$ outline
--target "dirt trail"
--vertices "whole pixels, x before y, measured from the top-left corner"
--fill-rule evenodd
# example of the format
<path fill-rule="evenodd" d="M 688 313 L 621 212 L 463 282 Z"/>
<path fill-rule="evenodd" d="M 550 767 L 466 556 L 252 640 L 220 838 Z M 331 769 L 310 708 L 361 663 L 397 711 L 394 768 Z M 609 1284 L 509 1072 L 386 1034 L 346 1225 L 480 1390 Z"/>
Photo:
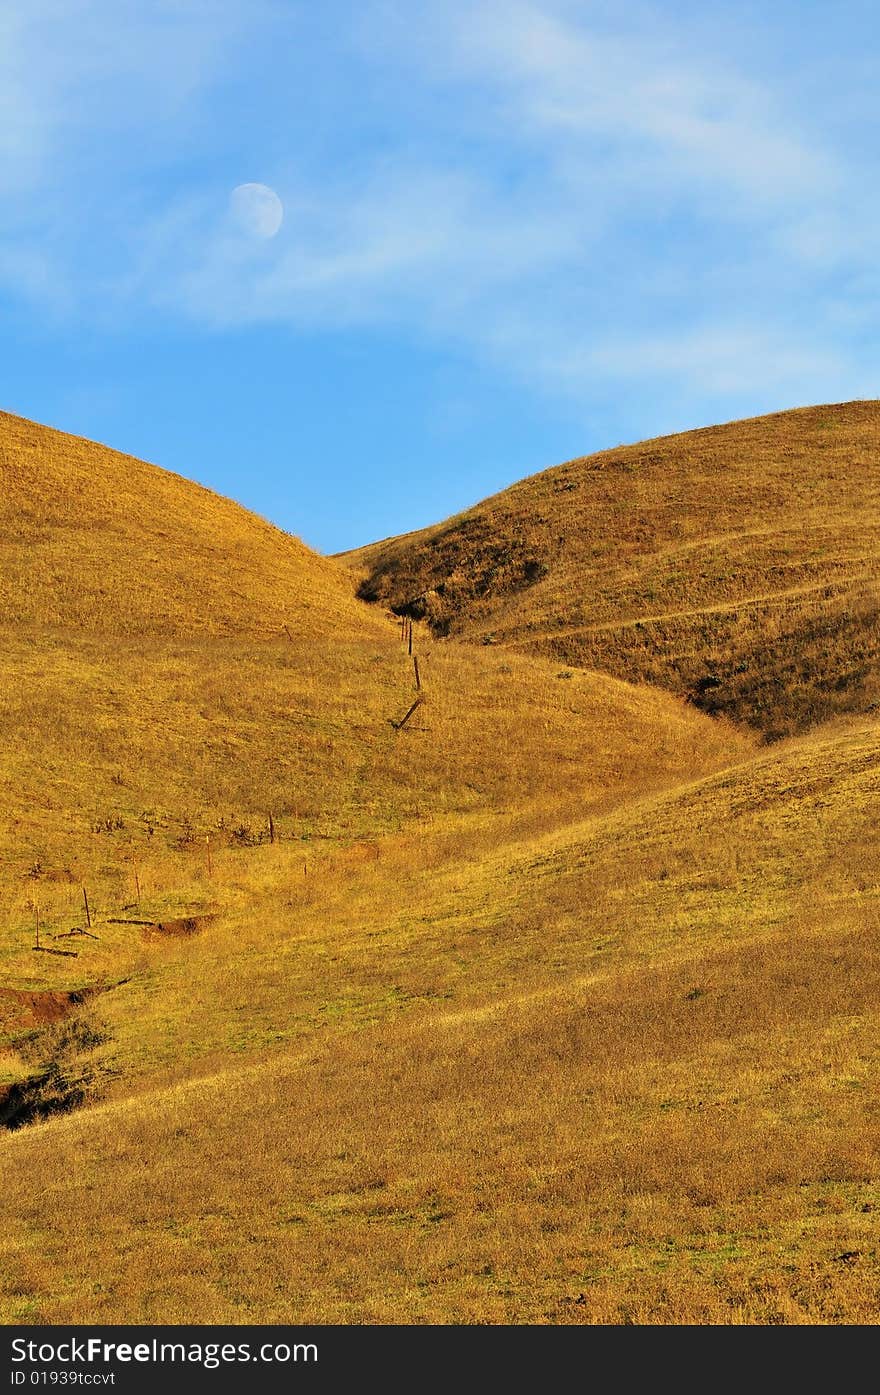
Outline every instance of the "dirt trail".
<path fill-rule="evenodd" d="M 634 616 L 557 629 L 521 633 L 496 641 L 499 647 L 516 645 L 635 627 L 668 621 L 717 614 L 728 614 L 757 605 L 781 603 L 796 597 L 824 591 L 848 591 L 858 582 L 879 579 L 872 571 L 841 580 L 807 584 L 763 594 L 745 596 L 737 600 L 714 603 L 700 607 Z"/>

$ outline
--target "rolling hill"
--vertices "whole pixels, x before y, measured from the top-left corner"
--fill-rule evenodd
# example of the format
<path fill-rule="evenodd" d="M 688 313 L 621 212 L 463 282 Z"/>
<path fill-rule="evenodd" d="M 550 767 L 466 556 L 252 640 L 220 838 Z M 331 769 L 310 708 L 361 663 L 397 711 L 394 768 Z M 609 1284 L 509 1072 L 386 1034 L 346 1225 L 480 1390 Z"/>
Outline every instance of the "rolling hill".
<path fill-rule="evenodd" d="M 371 821 L 445 809 L 495 807 L 519 781 L 531 793 L 553 788 L 602 789 L 619 754 L 659 750 L 654 771 L 686 769 L 690 756 L 672 751 L 678 735 L 689 752 L 704 740 L 710 761 L 739 738 L 692 720 L 679 704 L 594 677 L 574 689 L 557 683 L 558 665 L 524 660 L 488 666 L 469 652 L 451 655 L 420 639 L 424 712 L 400 738 L 393 729 L 415 696 L 414 669 L 394 623 L 352 595 L 350 572 L 245 510 L 176 475 L 100 446 L 0 414 L 0 631 L 8 674 L 0 700 L 6 743 L 3 770 L 7 814 L 59 827 L 74 814 L 97 825 L 145 814 L 155 833 L 178 811 L 193 825 L 197 814 L 266 819 L 268 812 L 342 832 L 361 814 Z M 595 780 L 562 775 L 595 740 L 596 704 L 605 707 L 605 735 L 616 734 L 594 762 Z M 515 729 L 523 718 L 531 728 L 529 759 L 517 757 Z M 430 714 L 430 737 L 414 762 L 409 733 L 424 726 Z"/>
<path fill-rule="evenodd" d="M 560 661 L 666 687 L 712 713 L 723 713 L 772 739 L 804 730 L 837 714 L 867 711 L 878 701 L 880 536 L 880 403 L 865 401 L 791 411 L 609 450 L 546 470 L 433 528 L 363 548 L 343 558 L 362 575 L 360 595 L 427 620 L 434 632 L 552 656 Z"/>
<path fill-rule="evenodd" d="M 0 1245 L 0 1320 L 8 1323 L 133 1322 L 847 1323 L 876 1321 L 880 1122 L 874 1087 L 880 1019 L 880 870 L 874 834 L 880 801 L 880 717 L 873 711 L 871 453 L 878 414 L 872 403 L 797 412 L 612 452 L 535 477 L 445 526 L 332 561 L 176 475 L 13 418 L 0 418 L 0 574 L 15 602 L 0 628 L 0 696 L 5 737 L 0 772 L 0 1159 L 5 1203 Z M 737 664 L 766 662 L 766 712 L 732 697 L 718 627 L 734 607 Z M 689 627 L 666 652 L 646 618 L 650 577 Z M 365 595 L 419 615 L 412 634 L 421 687 L 400 622 Z M 757 595 L 775 596 L 778 653 Z M 582 620 L 601 649 L 566 648 Z M 639 624 L 654 637 L 637 651 L 620 638 Z M 740 724 L 698 710 L 712 695 Z M 147 551 L 159 560 L 142 590 Z"/>
<path fill-rule="evenodd" d="M 260 850 L 261 883 L 214 932 L 172 946 L 78 1018 L 87 1065 L 115 1053 L 116 1071 L 96 1105 L 13 1133 L 2 1145 L 7 1224 L 0 1245 L 0 1308 L 18 1321 L 417 1322 L 874 1322 L 879 1271 L 875 1240 L 880 1122 L 873 1090 L 880 1011 L 880 960 L 876 926 L 880 873 L 874 847 L 880 726 L 866 721 L 780 745 L 769 755 L 537 837 L 456 845 L 449 836 L 384 844 L 380 859 L 353 863 L 330 852 L 318 874 L 327 896 L 298 879 L 290 848 Z"/>
<path fill-rule="evenodd" d="M 0 622 L 25 631 L 32 626 L 98 634 L 277 637 L 291 630 L 298 638 L 335 634 L 339 637 L 375 633 L 378 625 L 354 599 L 337 566 L 311 552 L 301 542 L 228 500 L 172 473 L 97 444 L 0 412 Z"/>
<path fill-rule="evenodd" d="M 149 928 L 221 916 L 249 904 L 249 866 L 262 846 L 294 848 L 301 877 L 319 848 L 355 845 L 373 857 L 379 840 L 416 824 L 543 826 L 623 798 L 634 788 L 658 787 L 722 765 L 750 744 L 659 692 L 640 691 L 598 674 L 562 681 L 556 664 L 526 656 L 491 665 L 472 651 L 450 652 L 419 635 L 420 687 L 397 624 L 353 596 L 350 573 L 245 511 L 176 475 L 9 416 L 0 420 L 0 554 L 4 586 L 18 599 L 0 626 L 0 712 L 5 738 L 0 767 L 0 884 L 4 901 L 0 946 L 0 1028 L 14 1052 L 0 1072 L 13 1085 L 23 1071 L 14 1043 L 36 1025 L 29 994 L 89 991 L 130 974 L 162 932 Z M 418 696 L 422 702 L 404 728 L 398 725 Z"/>

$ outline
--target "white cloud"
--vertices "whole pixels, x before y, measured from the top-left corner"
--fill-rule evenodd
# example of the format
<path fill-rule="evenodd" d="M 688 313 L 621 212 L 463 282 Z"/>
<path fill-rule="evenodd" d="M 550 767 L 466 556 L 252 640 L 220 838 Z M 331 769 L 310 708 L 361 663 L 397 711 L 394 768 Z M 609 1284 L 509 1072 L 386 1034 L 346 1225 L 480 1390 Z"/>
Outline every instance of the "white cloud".
<path fill-rule="evenodd" d="M 878 212 L 859 160 L 805 119 L 794 76 L 759 82 L 744 59 L 704 51 L 672 8 L 646 4 L 609 8 L 544 0 L 443 0 L 332 5 L 327 30 L 310 35 L 315 82 L 304 92 L 290 76 L 300 40 L 301 10 L 267 0 L 15 0 L 0 19 L 0 151 L 6 188 L 0 231 L 0 282 L 63 313 L 132 319 L 157 313 L 215 328 L 281 322 L 296 327 L 391 324 L 410 337 L 451 341 L 506 368 L 530 385 L 587 399 L 626 381 L 732 398 L 775 391 L 797 400 L 823 378 L 844 385 L 865 378 L 847 337 L 853 297 L 840 282 L 873 286 Z M 224 207 L 232 183 L 266 178 L 285 203 L 285 224 L 270 244 L 254 246 L 229 226 Z M 347 87 L 357 94 L 335 116 L 331 105 Z M 223 182 L 230 150 L 239 152 L 234 180 Z M 274 167 L 255 168 L 268 143 Z"/>
<path fill-rule="evenodd" d="M 203 87 L 241 27 L 241 8 L 222 0 L 210 5 L 203 0 L 152 0 L 148 5 L 130 0 L 7 0 L 0 22 L 0 107 L 6 117 L 2 132 L 5 153 L 16 156 L 16 173 L 21 177 L 46 179 L 54 184 L 65 172 L 59 157 L 75 148 L 78 160 L 101 156 L 134 129 L 167 139 L 169 124 L 177 121 L 186 102 Z M 129 157 L 141 165 L 150 152 L 142 147 L 129 150 Z"/>
<path fill-rule="evenodd" d="M 170 266 L 164 293 L 175 296 L 194 317 L 218 324 L 269 321 L 348 323 L 401 321 L 439 331 L 461 330 L 478 303 L 486 303 L 517 281 L 576 258 L 587 247 L 592 233 L 588 221 L 529 206 L 500 205 L 472 175 L 443 171 L 427 171 L 385 161 L 357 189 L 324 187 L 320 195 L 290 187 L 278 189 L 286 208 L 285 225 L 271 249 L 256 247 L 206 219 L 188 235 L 194 252 L 185 271 L 176 278 Z"/>
<path fill-rule="evenodd" d="M 564 7 L 511 0 L 486 0 L 454 7 L 459 18 L 446 49 L 449 64 L 489 79 L 505 94 L 502 116 L 534 139 L 556 141 L 555 155 L 600 163 L 625 150 L 642 157 L 638 169 L 678 181 L 702 181 L 762 200 L 776 201 L 834 183 L 834 165 L 786 122 L 786 114 L 770 93 L 744 73 L 692 52 L 660 11 L 623 10 L 617 33 L 591 28 L 587 6 L 585 22 L 566 20 Z"/>
<path fill-rule="evenodd" d="M 834 349 L 806 343 L 769 326 L 733 322 L 689 328 L 679 333 L 640 337 L 637 341 L 610 340 L 590 352 L 582 369 L 609 379 L 626 375 L 633 380 L 687 384 L 697 392 L 715 396 L 747 394 L 759 386 L 765 391 L 787 390 L 795 385 L 808 382 L 828 384 L 839 380 L 847 366 L 844 357 Z"/>
<path fill-rule="evenodd" d="M 7 0 L 0 21 L 0 275 L 19 296 L 33 296 L 52 312 L 96 300 L 95 251 L 99 252 L 98 266 L 107 265 L 106 251 L 123 252 L 133 210 L 144 202 L 142 190 L 172 163 L 193 154 L 198 101 L 231 59 L 245 20 L 242 6 L 232 0 L 152 0 L 148 6 L 137 0 Z"/>
<path fill-rule="evenodd" d="M 832 345 L 811 349 L 785 301 L 786 284 L 832 260 L 841 216 L 821 211 L 842 194 L 843 169 L 787 109 L 784 88 L 770 93 L 730 62 L 719 68 L 668 31 L 592 29 L 584 6 L 575 21 L 557 4 L 449 2 L 421 8 L 422 30 L 405 21 L 396 32 L 400 59 L 412 77 L 460 99 L 463 115 L 450 117 L 448 148 L 458 150 L 462 131 L 479 138 L 465 168 L 450 169 L 445 145 L 432 128 L 423 150 L 373 162 L 365 151 L 353 180 L 280 190 L 289 208 L 288 233 L 272 259 L 245 259 L 225 236 L 207 237 L 204 253 L 173 288 L 190 314 L 216 324 L 279 321 L 310 325 L 395 322 L 414 335 L 434 334 L 465 344 L 534 384 L 576 396 L 617 380 L 685 381 L 695 393 L 792 392 L 821 378 L 846 379 L 848 355 Z M 370 29 L 367 47 L 387 64 L 401 10 L 368 8 L 364 28 L 380 12 L 385 25 Z M 663 332 L 664 320 L 684 327 Z"/>

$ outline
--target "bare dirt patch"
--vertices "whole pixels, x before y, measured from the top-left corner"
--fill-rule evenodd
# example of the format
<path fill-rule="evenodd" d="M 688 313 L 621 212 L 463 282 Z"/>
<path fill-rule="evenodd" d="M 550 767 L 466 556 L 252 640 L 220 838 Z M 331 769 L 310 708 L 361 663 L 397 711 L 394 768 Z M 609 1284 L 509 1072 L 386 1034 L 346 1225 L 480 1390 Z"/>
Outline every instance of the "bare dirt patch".
<path fill-rule="evenodd" d="M 158 921 L 136 918 L 110 918 L 108 924 L 122 924 L 140 927 L 143 940 L 152 941 L 168 938 L 187 938 L 198 934 L 217 918 L 216 913 L 201 913 Z"/>
<path fill-rule="evenodd" d="M 160 922 L 149 922 L 142 925 L 141 930 L 143 938 L 147 940 L 153 940 L 167 938 L 186 938 L 198 934 L 217 918 L 214 914 L 201 914 L 168 919 Z"/>
<path fill-rule="evenodd" d="M 32 1029 L 52 1025 L 67 1017 L 95 993 L 101 991 L 99 987 L 93 986 L 71 991 L 57 990 L 26 990 L 0 986 L 0 1032 Z"/>
<path fill-rule="evenodd" d="M 27 1124 L 79 1107 L 95 1089 L 102 1070 L 91 1058 L 93 1049 L 108 1040 L 103 1024 L 87 1008 L 87 999 L 115 985 L 100 984 L 73 991 L 0 989 L 0 1026 L 15 1039 L 16 1050 L 21 1055 L 21 1074 L 18 1079 L 0 1083 L 0 1129 L 15 1130 Z"/>

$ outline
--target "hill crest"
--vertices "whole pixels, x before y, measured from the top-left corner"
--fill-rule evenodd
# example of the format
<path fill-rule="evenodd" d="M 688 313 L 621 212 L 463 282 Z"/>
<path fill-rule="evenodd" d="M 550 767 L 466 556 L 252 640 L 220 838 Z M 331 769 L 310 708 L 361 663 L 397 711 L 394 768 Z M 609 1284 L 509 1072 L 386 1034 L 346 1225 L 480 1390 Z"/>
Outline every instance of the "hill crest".
<path fill-rule="evenodd" d="M 235 503 L 179 475 L 102 445 L 0 412 L 0 601 L 4 625 L 44 626 L 101 632 L 276 635 L 285 628 L 307 635 L 325 626 L 374 634 L 379 619 L 353 597 L 349 578 L 338 564 L 311 551 L 302 542 Z"/>
<path fill-rule="evenodd" d="M 360 595 L 429 621 L 434 633 L 515 647 L 669 688 L 711 712 L 721 711 L 773 737 L 794 733 L 840 713 L 868 710 L 880 697 L 875 675 L 880 667 L 880 523 L 880 403 L 862 401 L 795 410 L 664 437 L 575 459 L 536 474 L 437 526 L 345 554 L 344 561 L 361 573 Z"/>

